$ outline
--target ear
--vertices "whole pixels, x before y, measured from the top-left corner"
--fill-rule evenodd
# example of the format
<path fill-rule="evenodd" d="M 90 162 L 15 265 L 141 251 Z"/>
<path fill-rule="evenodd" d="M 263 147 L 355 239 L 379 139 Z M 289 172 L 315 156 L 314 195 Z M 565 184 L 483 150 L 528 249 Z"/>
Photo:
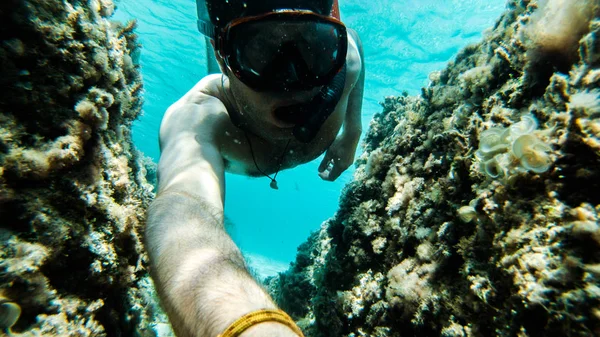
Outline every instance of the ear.
<path fill-rule="evenodd" d="M 223 59 L 222 59 L 217 51 L 215 51 L 215 59 L 221 71 L 221 73 L 226 74 L 227 68 Z"/>

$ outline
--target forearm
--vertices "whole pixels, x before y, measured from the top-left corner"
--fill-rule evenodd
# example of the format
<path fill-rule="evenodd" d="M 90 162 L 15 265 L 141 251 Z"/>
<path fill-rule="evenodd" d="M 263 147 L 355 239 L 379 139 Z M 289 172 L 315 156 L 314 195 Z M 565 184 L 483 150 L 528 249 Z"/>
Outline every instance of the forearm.
<path fill-rule="evenodd" d="M 342 133 L 346 136 L 355 138 L 358 140 L 362 132 L 362 118 L 361 114 L 362 108 L 362 103 L 351 102 L 354 100 L 355 101 L 359 99 L 362 100 L 362 94 L 358 95 L 353 91 L 350 96 L 347 110 L 345 119 L 344 120 Z"/>
<path fill-rule="evenodd" d="M 358 80 L 350 94 L 345 118 L 343 126 L 343 133 L 348 136 L 356 138 L 358 140 L 362 132 L 362 103 L 364 91 L 364 61 L 363 63 Z"/>
<path fill-rule="evenodd" d="M 204 200 L 196 196 L 175 192 L 164 192 L 159 195 L 150 207 L 146 232 L 146 244 L 149 252 L 153 276 L 163 304 L 179 337 L 192 336 L 203 336 L 210 337 L 218 335 L 231 323 L 248 312 L 264 308 L 275 308 L 273 302 L 263 289 L 254 281 L 247 271 L 242 255 L 223 228 L 223 217 L 222 210 L 211 209 Z"/>

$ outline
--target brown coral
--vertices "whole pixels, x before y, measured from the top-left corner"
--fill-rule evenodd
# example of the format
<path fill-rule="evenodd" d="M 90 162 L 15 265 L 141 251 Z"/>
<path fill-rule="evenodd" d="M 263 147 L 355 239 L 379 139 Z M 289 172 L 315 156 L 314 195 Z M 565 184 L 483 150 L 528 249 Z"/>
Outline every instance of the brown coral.
<path fill-rule="evenodd" d="M 365 141 L 365 152 L 358 161 L 355 180 L 345 187 L 337 214 L 301 249 L 295 265 L 272 284 L 283 307 L 291 303 L 311 309 L 298 318 L 307 323 L 306 336 L 588 336 L 600 334 L 599 247 L 600 165 L 597 88 L 600 83 L 600 70 L 597 63 L 600 55 L 600 26 L 596 10 L 579 13 L 577 8 L 595 8 L 596 1 L 545 1 L 541 6 L 533 1 L 509 1 L 509 9 L 481 43 L 466 48 L 442 71 L 431 77 L 433 83 L 422 91 L 422 97 L 387 97 L 383 112 L 375 115 Z M 544 43 L 540 28 L 566 35 L 557 43 L 569 53 L 569 63 L 541 68 L 532 65 L 530 51 Z M 528 167 L 511 172 L 509 181 L 500 181 L 500 173 L 484 174 L 474 154 L 485 157 L 514 151 L 503 167 Z M 546 27 L 537 24 L 580 13 L 585 20 Z M 570 11 L 541 19 L 538 10 L 546 13 L 558 3 Z M 507 144 L 505 129 L 519 135 Z M 527 30 L 532 43 L 523 43 L 523 32 Z M 363 296 L 368 293 L 386 296 Z"/>
<path fill-rule="evenodd" d="M 11 329 L 29 335 L 84 336 L 129 335 L 152 336 L 156 334 L 149 325 L 155 309 L 145 304 L 153 302 L 146 284 L 145 258 L 140 239 L 144 211 L 152 196 L 151 187 L 145 180 L 145 171 L 129 135 L 129 127 L 141 108 L 141 77 L 129 54 L 140 48 L 133 33 L 134 23 L 124 26 L 107 20 L 115 8 L 112 1 L 8 0 L 0 3 L 0 20 L 5 28 L 0 51 L 1 92 L 0 93 L 0 291 L 7 297 L 18 301 L 23 315 Z"/>

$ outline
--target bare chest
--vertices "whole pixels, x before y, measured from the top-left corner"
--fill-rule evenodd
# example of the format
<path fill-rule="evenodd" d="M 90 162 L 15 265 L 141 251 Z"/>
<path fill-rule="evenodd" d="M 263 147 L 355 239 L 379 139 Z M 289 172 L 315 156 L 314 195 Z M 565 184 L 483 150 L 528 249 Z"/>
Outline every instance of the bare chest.
<path fill-rule="evenodd" d="M 222 155 L 225 162 L 225 168 L 227 172 L 244 175 L 257 176 L 269 175 L 281 170 L 291 168 L 310 161 L 316 158 L 326 150 L 329 144 L 326 145 L 319 142 L 314 144 L 305 144 L 299 143 L 294 140 L 274 143 L 269 143 L 251 134 L 248 134 L 243 131 L 237 129 L 223 135 L 226 139 L 221 143 Z"/>
<path fill-rule="evenodd" d="M 259 138 L 252 134 L 244 131 L 231 124 L 221 135 L 219 143 L 226 171 L 232 173 L 253 176 L 269 175 L 281 170 L 288 169 L 313 160 L 327 150 L 339 132 L 342 122 L 342 118 L 336 111 L 323 126 L 313 141 L 307 144 L 298 142 L 294 139 L 289 140 L 269 141 Z"/>

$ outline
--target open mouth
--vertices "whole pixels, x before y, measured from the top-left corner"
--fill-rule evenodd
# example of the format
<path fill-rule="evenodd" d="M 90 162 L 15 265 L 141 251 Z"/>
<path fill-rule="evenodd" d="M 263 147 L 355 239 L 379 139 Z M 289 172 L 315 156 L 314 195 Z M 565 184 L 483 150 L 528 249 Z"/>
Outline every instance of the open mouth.
<path fill-rule="evenodd" d="M 278 122 L 282 122 L 290 127 L 296 125 L 301 125 L 306 123 L 308 114 L 306 110 L 307 110 L 307 104 L 297 103 L 296 104 L 281 106 L 276 108 L 273 112 L 273 116 Z"/>

